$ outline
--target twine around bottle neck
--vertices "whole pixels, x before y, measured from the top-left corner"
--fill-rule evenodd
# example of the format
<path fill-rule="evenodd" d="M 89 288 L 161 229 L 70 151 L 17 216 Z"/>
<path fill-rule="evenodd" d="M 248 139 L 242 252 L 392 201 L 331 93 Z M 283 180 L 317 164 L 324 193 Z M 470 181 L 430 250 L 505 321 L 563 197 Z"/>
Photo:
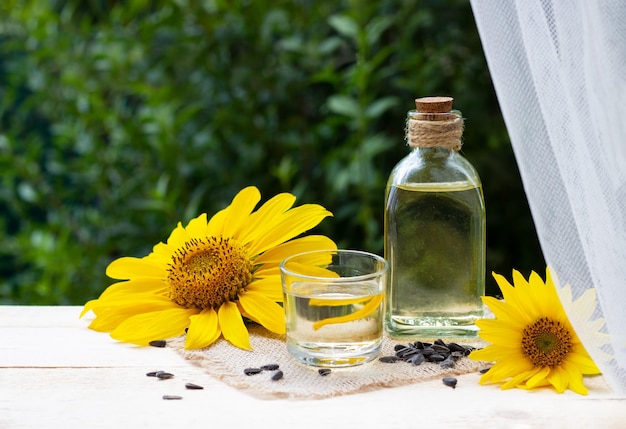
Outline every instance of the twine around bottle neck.
<path fill-rule="evenodd" d="M 456 151 L 460 151 L 462 144 L 462 137 L 464 126 L 464 120 L 461 115 L 452 113 L 443 118 L 436 118 L 440 120 L 433 120 L 432 114 L 421 114 L 411 110 L 407 119 L 406 128 L 406 137 L 408 145 L 413 148 L 426 148 L 441 147 L 450 149 Z"/>

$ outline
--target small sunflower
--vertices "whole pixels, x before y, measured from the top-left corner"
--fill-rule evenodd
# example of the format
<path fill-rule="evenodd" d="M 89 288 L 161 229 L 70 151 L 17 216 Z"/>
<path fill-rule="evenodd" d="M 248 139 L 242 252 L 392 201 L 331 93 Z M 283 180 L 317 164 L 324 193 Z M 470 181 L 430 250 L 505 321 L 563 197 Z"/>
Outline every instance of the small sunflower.
<path fill-rule="evenodd" d="M 538 274 L 532 272 L 527 282 L 518 271 L 513 271 L 513 287 L 503 276 L 493 273 L 503 295 L 503 301 L 492 297 L 483 297 L 483 301 L 493 312 L 495 319 L 481 319 L 475 323 L 480 328 L 479 336 L 491 344 L 484 348 L 470 353 L 470 359 L 495 363 L 481 378 L 480 383 L 502 383 L 502 389 L 516 388 L 529 389 L 551 385 L 557 392 L 562 393 L 568 388 L 579 394 L 587 394 L 587 389 L 583 383 L 583 374 L 600 374 L 599 370 L 585 349 L 568 318 L 557 294 L 556 287 L 548 267 L 546 271 L 546 279 L 545 284 Z"/>
<path fill-rule="evenodd" d="M 279 265 L 286 256 L 304 251 L 324 249 L 336 249 L 336 243 L 323 235 L 313 235 L 294 238 L 316 226 L 325 218 L 333 215 L 320 205 L 308 204 L 292 208 L 296 198 L 290 193 L 278 194 L 253 212 L 261 197 L 257 187 L 247 187 L 240 191 L 229 206 L 215 214 L 209 221 L 205 213 L 192 220 L 184 227 L 179 223 L 165 243 L 156 244 L 151 253 L 143 258 L 123 257 L 113 261 L 107 268 L 106 274 L 113 279 L 123 280 L 108 287 L 99 298 L 86 303 L 80 316 L 91 310 L 96 316 L 89 327 L 99 332 L 110 332 L 114 339 L 139 345 L 146 345 L 153 340 L 169 338 L 181 335 L 187 330 L 185 349 L 206 348 L 221 336 L 237 347 L 245 349 L 251 348 L 244 317 L 258 323 L 274 333 L 285 333 L 285 326 Z"/>

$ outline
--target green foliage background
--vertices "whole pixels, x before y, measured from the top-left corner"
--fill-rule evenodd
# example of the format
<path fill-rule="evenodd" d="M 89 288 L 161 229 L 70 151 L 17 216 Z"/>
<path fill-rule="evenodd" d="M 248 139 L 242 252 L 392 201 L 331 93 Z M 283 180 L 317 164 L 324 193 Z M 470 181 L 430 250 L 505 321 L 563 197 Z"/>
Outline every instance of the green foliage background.
<path fill-rule="evenodd" d="M 228 204 L 239 188 L 256 184 L 266 199 L 283 190 L 297 194 L 299 203 L 320 203 L 335 214 L 316 229 L 336 240 L 341 247 L 364 249 L 381 254 L 384 187 L 392 167 L 409 152 L 404 141 L 404 120 L 416 96 L 451 95 L 466 118 L 464 155 L 475 165 L 483 181 L 488 217 L 488 270 L 508 275 L 514 267 L 524 272 L 545 268 L 507 134 L 496 100 L 468 1 L 402 0 L 373 1 L 327 0 L 126 0 L 2 0 L 0 12 L 0 304 L 81 304 L 97 295 L 112 282 L 104 273 L 107 263 L 121 255 L 142 256 L 167 237 L 178 221 L 186 222 L 204 211 L 211 215 Z M 487 293 L 498 291 L 488 275 Z"/>

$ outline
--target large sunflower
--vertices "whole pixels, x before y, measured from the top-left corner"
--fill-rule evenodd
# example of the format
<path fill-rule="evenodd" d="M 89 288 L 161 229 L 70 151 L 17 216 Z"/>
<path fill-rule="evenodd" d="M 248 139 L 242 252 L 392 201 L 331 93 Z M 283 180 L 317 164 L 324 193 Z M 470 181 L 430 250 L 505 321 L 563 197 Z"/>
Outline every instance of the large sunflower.
<path fill-rule="evenodd" d="M 480 328 L 479 336 L 492 344 L 471 353 L 469 357 L 475 360 L 496 362 L 481 378 L 480 383 L 502 383 L 502 389 L 514 388 L 531 389 L 536 387 L 551 386 L 560 394 L 568 388 L 579 394 L 587 394 L 587 389 L 583 383 L 583 374 L 599 374 L 599 370 L 585 349 L 571 324 L 559 299 L 549 268 L 547 268 L 545 284 L 538 274 L 532 272 L 527 282 L 518 271 L 513 271 L 513 287 L 503 276 L 493 273 L 503 295 L 503 301 L 492 297 L 483 297 L 483 301 L 493 312 L 495 319 L 481 319 L 475 323 Z"/>
<path fill-rule="evenodd" d="M 146 346 L 150 341 L 175 337 L 183 334 L 187 328 L 185 347 L 189 349 L 205 348 L 221 336 L 239 348 L 250 349 L 249 335 L 244 321 L 244 317 L 260 324 L 272 332 L 281 334 L 285 332 L 284 312 L 280 303 L 283 299 L 280 279 L 279 264 L 286 256 L 304 251 L 322 249 L 336 249 L 336 244 L 325 236 L 313 235 L 294 238 L 316 226 L 326 217 L 333 215 L 320 205 L 308 204 L 292 208 L 296 197 L 288 193 L 279 194 L 264 203 L 257 211 L 253 211 L 261 197 L 257 187 L 247 187 L 239 192 L 228 207 L 220 211 L 207 221 L 207 215 L 203 214 L 192 220 L 184 227 L 179 223 L 165 243 L 156 244 L 151 253 L 143 258 L 123 257 L 113 261 L 107 268 L 106 273 L 111 278 L 123 280 L 108 287 L 99 298 L 86 303 L 80 317 L 91 310 L 96 316 L 89 327 L 97 331 L 110 332 L 113 339 Z"/>

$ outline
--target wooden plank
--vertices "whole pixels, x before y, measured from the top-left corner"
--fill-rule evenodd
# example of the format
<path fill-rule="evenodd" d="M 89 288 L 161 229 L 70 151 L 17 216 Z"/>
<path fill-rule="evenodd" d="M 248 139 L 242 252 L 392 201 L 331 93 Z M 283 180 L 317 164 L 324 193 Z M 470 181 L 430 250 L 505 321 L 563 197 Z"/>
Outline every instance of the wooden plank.
<path fill-rule="evenodd" d="M 618 427 L 618 423 L 626 421 L 624 402 L 595 400 L 567 394 L 559 395 L 545 392 L 501 391 L 482 387 L 479 392 L 474 386 L 475 377 L 462 376 L 457 390 L 435 382 L 313 401 L 260 400 L 236 391 L 189 366 L 169 368 L 176 376 L 171 380 L 158 380 L 144 375 L 152 366 L 141 368 L 61 368 L 57 369 L 29 368 L 0 369 L 0 427 L 12 429 L 54 427 L 74 428 L 147 427 L 151 428 L 194 427 L 205 425 L 212 427 L 254 427 L 260 424 L 277 428 L 362 427 L 413 427 L 409 422 L 445 427 Z M 192 391 L 184 388 L 186 381 L 204 385 L 204 390 Z M 183 396 L 181 401 L 168 401 L 161 399 L 165 394 Z"/>
<path fill-rule="evenodd" d="M 185 360 L 172 350 L 149 347 L 139 348 L 115 342 L 107 335 L 86 329 L 88 321 L 76 319 L 77 307 L 42 308 L 38 307 L 5 308 L 0 309 L 0 402 L 0 427 L 13 429 L 58 427 L 69 428 L 141 427 L 160 428 L 208 426 L 213 427 L 251 427 L 261 425 L 275 428 L 350 427 L 420 427 L 424 426 L 481 428 L 498 427 L 626 427 L 626 398 L 617 398 L 601 376 L 585 380 L 590 390 L 589 396 L 581 396 L 568 391 L 560 395 L 547 390 L 524 391 L 518 390 L 501 391 L 497 386 L 478 386 L 478 374 L 461 375 L 456 390 L 446 386 L 438 380 L 417 384 L 319 400 L 262 400 L 226 385 Z M 174 379 L 160 380 L 145 376 L 146 372 L 160 369 L 175 373 Z M 184 389 L 186 381 L 203 385 L 205 390 L 193 391 Z M 167 401 L 162 399 L 163 394 L 180 395 L 183 400 Z"/>

